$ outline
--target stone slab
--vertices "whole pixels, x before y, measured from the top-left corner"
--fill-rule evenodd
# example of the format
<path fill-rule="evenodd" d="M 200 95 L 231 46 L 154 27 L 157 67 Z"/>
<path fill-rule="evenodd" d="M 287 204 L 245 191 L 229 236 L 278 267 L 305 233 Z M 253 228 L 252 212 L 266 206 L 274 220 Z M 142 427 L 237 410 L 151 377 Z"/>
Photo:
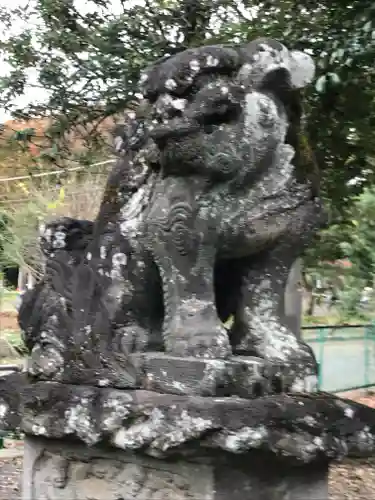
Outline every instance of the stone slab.
<path fill-rule="evenodd" d="M 273 460 L 265 462 L 265 458 L 250 456 L 245 460 L 221 455 L 203 463 L 185 459 L 169 460 L 160 460 L 115 450 L 107 450 L 97 447 L 91 448 L 63 441 L 57 442 L 34 437 L 26 439 L 24 466 L 23 500 L 161 500 L 253 500 L 328 500 L 328 466 L 327 462 L 308 466 L 283 466 Z"/>
<path fill-rule="evenodd" d="M 269 395 L 251 400 L 237 397 L 205 397 L 165 394 L 142 390 L 129 391 L 95 387 L 67 385 L 54 382 L 43 382 L 31 383 L 19 373 L 0 380 L 0 429 L 17 429 L 29 435 L 57 439 L 74 439 L 91 446 L 100 444 L 155 457 L 206 457 L 222 452 L 245 456 L 252 452 L 265 453 L 270 457 L 280 457 L 283 463 L 309 463 L 342 458 L 346 456 L 372 456 L 375 452 L 375 409 L 325 393 L 307 394 L 281 394 Z"/>
<path fill-rule="evenodd" d="M 234 356 L 225 360 L 214 360 L 205 358 L 179 357 L 157 352 L 148 352 L 141 355 L 135 355 L 131 358 L 138 371 L 137 379 L 141 381 L 142 388 L 163 393 L 183 395 L 217 396 L 236 396 L 250 399 L 268 394 L 290 390 L 297 386 L 299 391 L 313 392 L 317 390 L 317 375 L 306 376 L 298 367 L 273 365 L 265 363 L 264 359 L 247 356 Z"/>

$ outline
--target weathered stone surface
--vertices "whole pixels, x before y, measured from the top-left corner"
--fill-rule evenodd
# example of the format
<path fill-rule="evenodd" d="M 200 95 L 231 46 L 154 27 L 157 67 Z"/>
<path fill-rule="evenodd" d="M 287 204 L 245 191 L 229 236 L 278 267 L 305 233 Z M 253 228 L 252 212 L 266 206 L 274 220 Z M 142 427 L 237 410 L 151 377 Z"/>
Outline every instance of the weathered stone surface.
<path fill-rule="evenodd" d="M 17 427 L 28 434 L 56 439 L 67 438 L 78 439 L 91 446 L 100 443 L 106 443 L 126 451 L 138 451 L 155 457 L 174 456 L 208 456 L 220 449 L 233 454 L 246 454 L 253 450 L 279 457 L 284 461 L 304 463 L 339 458 L 346 456 L 369 455 L 375 453 L 375 410 L 325 393 L 264 396 L 251 400 L 234 397 L 220 398 L 170 395 L 141 390 L 129 391 L 41 382 L 30 384 L 19 375 L 7 377 L 0 384 L 1 410 L 0 428 L 8 429 Z M 18 398 L 13 397 L 15 389 L 19 394 Z"/>
<path fill-rule="evenodd" d="M 150 352 L 130 357 L 137 368 L 138 378 L 141 383 L 142 388 L 163 393 L 208 396 L 237 396 L 245 398 L 253 398 L 268 394 L 292 391 L 297 392 L 313 392 L 317 390 L 317 378 L 315 372 L 311 372 L 310 368 L 298 364 L 282 366 L 266 363 L 264 359 L 247 356 L 234 356 L 225 360 L 216 360 L 201 358 L 172 356 L 162 353 Z"/>
<path fill-rule="evenodd" d="M 120 131 L 116 131 L 116 148 L 120 157 L 108 179 L 100 209 L 95 221 L 62 218 L 47 225 L 40 238 L 46 261 L 44 278 L 24 295 L 18 318 L 29 354 L 26 373 L 0 378 L 0 430 L 18 429 L 27 434 L 23 500 L 85 499 L 90 500 L 245 500 L 325 500 L 327 464 L 332 459 L 375 453 L 375 410 L 316 391 L 317 366 L 313 351 L 295 335 L 285 318 L 285 290 L 292 267 L 324 220 L 315 167 L 303 130 L 301 92 L 314 78 L 314 65 L 310 57 L 273 40 L 259 39 L 242 46 L 206 46 L 190 49 L 158 61 L 144 71 L 139 85 L 144 97 L 135 117 Z"/>
<path fill-rule="evenodd" d="M 316 181 L 315 164 L 307 147 L 302 122 L 302 105 L 299 90 L 311 82 L 314 75 L 314 64 L 309 56 L 288 49 L 276 40 L 260 39 L 239 47 L 205 46 L 185 51 L 157 62 L 145 70 L 140 83 L 144 98 L 135 118 L 120 132 L 116 132 L 116 148 L 122 155 L 110 175 L 97 218 L 92 222 L 63 218 L 48 225 L 41 237 L 41 245 L 47 259 L 44 279 L 31 291 L 25 294 L 19 317 L 30 354 L 28 372 L 33 379 L 119 388 L 141 388 L 149 383 L 147 371 L 140 380 L 131 354 L 161 350 L 170 356 L 173 371 L 175 357 L 223 360 L 239 356 L 265 358 L 270 378 L 278 365 L 295 374 L 300 390 L 304 389 L 304 378 L 316 375 L 317 369 L 312 350 L 296 337 L 285 321 L 284 292 L 291 268 L 323 221 L 323 213 Z M 192 362 L 189 373 L 197 369 L 196 379 L 202 372 L 203 363 Z M 244 393 L 252 394 L 251 377 Z M 230 316 L 233 321 L 227 329 L 223 324 Z M 167 386 L 159 375 L 160 389 Z"/>
<path fill-rule="evenodd" d="M 27 438 L 25 445 L 25 484 L 23 500 L 194 500 L 296 500 L 328 500 L 327 481 L 328 465 L 324 463 L 307 468 L 303 466 L 298 467 L 284 466 L 269 459 L 249 457 L 245 460 L 218 454 L 204 463 L 191 461 L 162 461 L 119 451 L 101 449 L 97 447 L 89 449 L 75 444 L 48 441 L 40 438 Z"/>

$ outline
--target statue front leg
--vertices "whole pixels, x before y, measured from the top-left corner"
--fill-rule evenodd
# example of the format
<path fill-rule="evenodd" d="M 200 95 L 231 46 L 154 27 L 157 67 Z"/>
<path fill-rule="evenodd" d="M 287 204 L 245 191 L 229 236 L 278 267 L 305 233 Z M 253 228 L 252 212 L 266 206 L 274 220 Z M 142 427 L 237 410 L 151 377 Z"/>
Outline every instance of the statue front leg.
<path fill-rule="evenodd" d="M 214 286 L 215 236 L 207 230 L 208 222 L 197 216 L 194 198 L 196 186 L 187 179 L 172 179 L 168 178 L 163 180 L 147 218 L 147 237 L 150 249 L 160 272 L 163 288 L 165 314 L 163 327 L 165 347 L 168 353 L 180 356 L 188 355 L 215 358 L 226 358 L 231 352 L 228 335 L 217 314 L 215 303 Z"/>
<path fill-rule="evenodd" d="M 284 295 L 290 270 L 296 260 L 300 255 L 308 239 L 309 232 L 313 233 L 313 226 L 309 227 L 316 216 L 316 208 L 312 202 L 311 206 L 302 207 L 294 213 L 293 227 L 276 242 L 273 247 L 252 260 L 244 271 L 240 302 L 235 317 L 235 323 L 231 336 L 234 351 L 239 354 L 254 355 L 262 357 L 271 365 L 289 367 L 299 373 L 308 380 L 310 375 L 314 378 L 317 374 L 317 364 L 312 349 L 305 343 L 297 339 L 295 335 L 286 324 L 284 308 Z M 303 240 L 299 235 L 303 234 Z"/>

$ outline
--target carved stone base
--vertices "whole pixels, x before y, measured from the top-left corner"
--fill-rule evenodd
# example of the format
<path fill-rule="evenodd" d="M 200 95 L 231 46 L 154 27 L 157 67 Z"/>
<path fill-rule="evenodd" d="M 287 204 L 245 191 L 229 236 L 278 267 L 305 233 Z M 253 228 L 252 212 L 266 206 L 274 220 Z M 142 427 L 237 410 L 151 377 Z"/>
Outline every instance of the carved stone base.
<path fill-rule="evenodd" d="M 67 385 L 50 382 L 31 383 L 22 373 L 0 378 L 0 430 L 18 429 L 28 435 L 59 440 L 79 440 L 89 446 L 104 445 L 161 459 L 214 457 L 227 452 L 245 457 L 252 453 L 266 453 L 270 457 L 280 457 L 283 463 L 295 464 L 320 463 L 325 460 L 339 459 L 348 456 L 367 456 L 375 454 L 375 413 L 374 409 L 324 393 L 306 394 L 279 394 L 250 399 L 235 397 L 209 397 L 163 394 L 145 390 L 123 391 L 106 388 Z"/>
<path fill-rule="evenodd" d="M 23 500 L 195 500 L 299 500 L 328 500 L 327 462 L 306 466 L 283 465 L 278 461 L 258 455 L 238 458 L 221 453 L 203 462 L 184 460 L 161 460 L 115 450 L 91 448 L 65 441 L 51 441 L 34 437 L 25 439 Z"/>

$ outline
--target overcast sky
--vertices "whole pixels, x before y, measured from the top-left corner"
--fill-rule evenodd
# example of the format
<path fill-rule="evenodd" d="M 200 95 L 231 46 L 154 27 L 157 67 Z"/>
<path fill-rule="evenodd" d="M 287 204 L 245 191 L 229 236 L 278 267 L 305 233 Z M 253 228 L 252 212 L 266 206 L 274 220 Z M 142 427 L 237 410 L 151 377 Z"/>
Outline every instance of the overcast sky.
<path fill-rule="evenodd" d="M 25 93 L 26 94 L 22 96 L 15 101 L 16 105 L 21 108 L 26 106 L 31 102 L 35 103 L 42 101 L 45 95 L 45 91 L 42 89 L 30 87 Z M 22 7 L 23 6 L 30 2 L 30 0 L 0 0 L 0 6 Z M 75 0 L 75 4 L 79 6 L 81 12 L 92 11 L 92 3 L 88 0 Z M 112 0 L 112 11 L 114 14 L 122 12 L 121 0 Z M 4 75 L 8 73 L 9 67 L 4 61 L 0 53 L 0 75 Z M 6 112 L 3 108 L 0 108 L 0 124 L 3 123 L 11 118 L 10 114 Z M 15 33 L 24 29 L 24 23 L 20 22 L 13 25 L 12 32 Z M 28 73 L 30 83 L 35 82 L 37 78 L 37 74 L 35 70 L 30 70 Z M 128 0 L 128 5 L 142 4 L 144 0 Z M 3 37 L 1 25 L 0 26 L 0 37 Z M 30 27 L 30 22 L 28 24 Z"/>
<path fill-rule="evenodd" d="M 46 90 L 31 86 L 26 89 L 25 95 L 18 98 L 14 103 L 18 108 L 24 108 L 30 103 L 36 104 L 46 98 Z M 125 6 L 143 5 L 146 0 L 110 0 L 112 5 L 111 10 L 114 15 L 122 13 Z M 74 4 L 83 13 L 93 12 L 96 9 L 91 0 L 74 0 Z M 0 6 L 21 7 L 34 2 L 36 0 L 0 0 Z M 243 6 L 243 2 L 238 1 L 237 6 L 241 11 L 243 16 L 248 18 L 250 23 L 253 14 L 255 14 L 254 9 Z M 26 24 L 20 21 L 15 23 L 12 27 L 11 33 L 14 34 L 21 32 L 28 26 L 33 26 L 30 18 Z M 0 76 L 8 73 L 10 68 L 4 61 L 0 53 Z M 37 72 L 32 69 L 28 71 L 28 79 L 31 84 L 37 82 Z M 10 119 L 12 116 L 0 107 L 0 123 Z M 0 23 L 0 38 L 5 38 L 7 33 L 1 33 L 2 28 Z M 33 20 L 34 27 L 38 27 Z"/>
<path fill-rule="evenodd" d="M 39 100 L 43 98 L 43 94 L 40 89 L 33 89 L 32 95 L 30 91 L 25 95 L 16 100 L 18 106 L 22 107 L 28 104 L 32 99 Z M 15 7 L 19 6 L 21 7 L 27 4 L 27 0 L 0 0 L 0 5 L 6 7 Z M 9 66 L 5 62 L 0 52 L 0 75 L 2 76 L 7 74 L 9 70 Z M 0 124 L 7 120 L 11 118 L 11 117 L 4 109 L 0 108 Z M 12 32 L 16 33 L 24 28 L 24 23 L 19 22 L 14 24 L 12 28 Z M 35 71 L 30 71 L 30 77 L 31 81 L 35 79 Z M 1 24 L 0 26 L 0 30 L 2 30 Z"/>

